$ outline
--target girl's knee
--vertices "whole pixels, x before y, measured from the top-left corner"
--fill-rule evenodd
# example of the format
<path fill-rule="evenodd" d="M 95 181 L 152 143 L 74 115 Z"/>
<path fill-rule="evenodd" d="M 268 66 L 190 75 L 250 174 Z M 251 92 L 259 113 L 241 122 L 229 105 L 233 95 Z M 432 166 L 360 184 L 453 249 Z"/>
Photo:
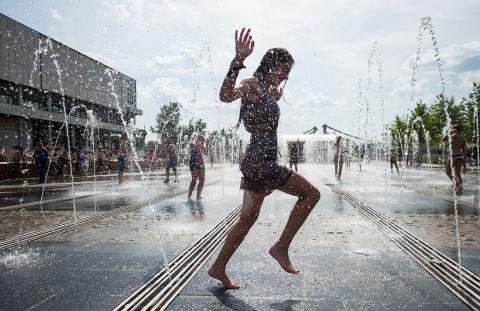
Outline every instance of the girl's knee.
<path fill-rule="evenodd" d="M 317 204 L 321 197 L 320 191 L 315 187 L 312 186 L 305 194 L 299 198 L 308 201 L 309 206 L 313 207 Z"/>
<path fill-rule="evenodd" d="M 320 200 L 321 196 L 321 194 L 319 190 L 315 187 L 313 187 L 313 189 L 311 191 L 310 195 L 311 199 L 314 203 L 315 204 Z"/>

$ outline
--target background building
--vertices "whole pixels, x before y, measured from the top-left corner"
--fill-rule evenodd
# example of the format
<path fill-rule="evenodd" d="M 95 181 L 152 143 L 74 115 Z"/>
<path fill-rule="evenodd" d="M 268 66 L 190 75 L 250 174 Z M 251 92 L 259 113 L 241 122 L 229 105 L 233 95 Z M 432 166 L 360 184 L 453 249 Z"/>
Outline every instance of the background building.
<path fill-rule="evenodd" d="M 96 120 L 94 133 L 96 143 L 101 143 L 106 148 L 113 144 L 124 130 L 120 114 L 121 110 L 125 121 L 131 126 L 135 126 L 135 117 L 143 112 L 136 107 L 136 81 L 125 75 L 0 13 L 0 144 L 4 146 L 20 145 L 24 147 L 30 147 L 40 141 L 45 143 L 54 144 L 58 137 L 58 146 L 66 146 L 66 131 L 61 129 L 65 122 L 65 107 L 69 125 L 68 129 L 73 147 L 86 147 L 91 142 L 92 114 Z"/>

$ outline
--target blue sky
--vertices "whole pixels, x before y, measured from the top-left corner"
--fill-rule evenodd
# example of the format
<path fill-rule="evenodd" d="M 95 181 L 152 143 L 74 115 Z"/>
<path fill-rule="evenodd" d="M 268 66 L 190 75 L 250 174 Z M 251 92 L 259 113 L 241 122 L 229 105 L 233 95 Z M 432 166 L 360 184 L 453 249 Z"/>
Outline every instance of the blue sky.
<path fill-rule="evenodd" d="M 218 104 L 217 93 L 234 51 L 233 36 L 235 29 L 245 26 L 251 27 L 256 44 L 255 49 L 240 77 L 245 78 L 252 74 L 266 50 L 272 47 L 286 47 L 296 60 L 285 91 L 286 103 L 281 101 L 282 116 L 279 130 L 280 134 L 295 134 L 325 123 L 356 134 L 359 122 L 364 123 L 365 113 L 359 114 L 358 96 L 360 78 L 364 88 L 368 79 L 368 60 L 373 44 L 377 41 L 382 63 L 386 123 L 397 114 L 403 115 L 410 107 L 412 64 L 415 57 L 420 19 L 424 16 L 431 16 L 438 42 L 446 81 L 446 93 L 460 99 L 471 91 L 473 81 L 480 81 L 480 40 L 478 34 L 480 27 L 480 2 L 467 0 L 457 1 L 303 1 L 256 1 L 252 0 L 238 1 L 174 0 L 154 1 L 113 0 L 93 1 L 74 0 L 60 1 L 21 1 L 1 0 L 0 12 L 101 61 L 136 79 L 138 92 L 137 104 L 145 113 L 138 120 L 137 126 L 149 128 L 161 106 L 171 100 L 182 102 L 184 122 L 192 117 L 206 119 L 210 129 L 234 126 L 238 117 L 239 103 Z M 424 34 L 422 59 L 416 76 L 418 81 L 413 91 L 415 98 L 431 101 L 440 90 L 439 79 L 433 56 L 432 44 L 428 34 Z M 377 66 L 371 70 L 373 85 L 366 94 L 370 105 L 371 131 L 378 131 L 381 127 L 380 93 Z"/>

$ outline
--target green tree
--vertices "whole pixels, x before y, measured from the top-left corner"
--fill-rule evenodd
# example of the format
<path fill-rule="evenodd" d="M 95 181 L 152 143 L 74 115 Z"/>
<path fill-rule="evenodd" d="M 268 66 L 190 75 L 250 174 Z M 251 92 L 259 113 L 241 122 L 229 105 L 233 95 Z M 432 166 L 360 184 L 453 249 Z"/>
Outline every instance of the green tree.
<path fill-rule="evenodd" d="M 405 144 L 405 138 L 408 133 L 407 132 L 408 128 L 408 124 L 406 120 L 397 115 L 394 119 L 390 127 L 390 133 L 392 137 L 392 144 L 398 146 L 404 146 Z"/>
<path fill-rule="evenodd" d="M 407 117 L 403 118 L 396 116 L 390 127 L 390 133 L 394 139 L 394 143 L 400 143 L 405 147 L 405 143 L 412 144 L 411 140 L 413 131 L 417 132 L 419 136 L 420 144 L 424 145 L 426 143 L 425 138 L 425 131 L 429 132 L 430 138 L 431 146 L 437 146 L 441 145 L 444 131 L 447 125 L 447 111 L 450 118 L 450 124 L 460 124 L 467 143 L 473 143 L 476 145 L 476 130 L 475 118 L 480 118 L 480 83 L 473 82 L 473 91 L 459 102 L 455 102 L 454 98 L 443 95 L 443 94 L 436 96 L 435 101 L 430 104 L 420 101 L 416 103 L 414 108 Z M 405 137 L 408 137 L 409 141 L 405 142 Z"/>
<path fill-rule="evenodd" d="M 420 100 L 415 106 L 411 113 L 411 115 L 409 118 L 409 128 L 410 130 L 408 135 L 411 136 L 411 132 L 414 130 L 418 133 L 419 139 L 419 144 L 426 145 L 426 131 L 431 138 L 432 126 L 432 117 L 429 111 L 427 104 Z"/>
<path fill-rule="evenodd" d="M 447 116 L 445 112 L 445 107 L 448 112 L 450 119 L 451 125 L 456 123 L 463 124 L 464 122 L 464 115 L 463 111 L 464 105 L 462 104 L 455 104 L 455 101 L 453 97 L 448 98 L 443 95 L 438 95 L 435 101 L 429 108 L 430 113 L 432 118 L 431 130 L 431 134 L 432 142 L 437 145 L 441 143 L 443 135 L 444 129 L 447 125 Z"/>
<path fill-rule="evenodd" d="M 472 91 L 467 98 L 463 98 L 463 102 L 465 106 L 465 124 L 462 126 L 464 135 L 466 140 L 476 146 L 476 141 L 477 139 L 475 135 L 479 135 L 475 132 L 479 130 L 475 128 L 478 126 L 475 121 L 475 117 L 477 119 L 477 123 L 480 123 L 478 118 L 480 117 L 480 83 L 475 83 L 474 81 Z"/>
<path fill-rule="evenodd" d="M 193 119 L 190 119 L 187 125 L 180 126 L 179 130 L 182 138 L 182 141 L 187 142 L 191 142 L 191 140 L 195 137 L 199 135 L 203 135 L 204 136 L 206 131 L 207 123 L 201 119 L 202 118 L 196 120 L 192 118 Z"/>
<path fill-rule="evenodd" d="M 162 106 L 159 113 L 157 114 L 155 127 L 151 127 L 151 132 L 158 134 L 162 143 L 164 143 L 167 139 L 177 144 L 178 133 L 179 129 L 180 115 L 180 104 L 175 102 L 169 102 L 171 103 Z"/>

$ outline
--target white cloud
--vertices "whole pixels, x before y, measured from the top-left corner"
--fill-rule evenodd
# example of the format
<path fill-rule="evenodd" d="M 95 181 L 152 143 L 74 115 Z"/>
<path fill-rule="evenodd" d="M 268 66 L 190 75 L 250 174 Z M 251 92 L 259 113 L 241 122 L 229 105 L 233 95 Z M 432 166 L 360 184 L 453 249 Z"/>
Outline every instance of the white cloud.
<path fill-rule="evenodd" d="M 470 88 L 473 81 L 478 81 L 478 73 L 480 70 L 480 41 L 471 41 L 464 43 L 457 43 L 439 48 L 439 56 L 443 75 L 446 83 L 447 93 L 453 89 Z M 416 71 L 417 84 L 415 87 L 415 93 L 420 93 L 425 90 L 434 88 L 438 91 L 440 82 L 438 65 L 435 54 L 434 48 L 428 48 L 421 54 L 421 58 Z M 394 96 L 400 96 L 405 95 L 410 92 L 409 87 L 406 82 L 411 80 L 412 69 L 416 56 L 412 54 L 407 61 L 410 72 L 410 77 L 403 77 L 396 79 L 394 83 L 395 87 L 391 94 Z M 423 47 L 431 45 L 428 37 L 424 37 Z M 424 78 L 419 79 L 420 76 Z"/>
<path fill-rule="evenodd" d="M 146 61 L 146 65 L 148 68 L 152 68 L 156 66 L 158 67 L 177 66 L 183 63 L 184 61 L 184 56 L 180 55 L 166 55 L 162 56 L 156 56 L 154 59 Z"/>
<path fill-rule="evenodd" d="M 332 108 L 337 109 L 343 106 L 349 105 L 348 101 L 344 98 L 332 98 L 324 94 L 320 91 L 316 90 L 312 92 L 311 88 L 306 88 L 310 85 L 307 83 L 300 83 L 301 88 L 289 88 L 288 83 L 284 94 L 285 99 L 294 109 L 299 109 L 303 112 L 309 113 L 310 109 L 330 109 Z"/>
<path fill-rule="evenodd" d="M 459 74 L 460 78 L 461 84 L 464 88 L 471 89 L 473 85 L 473 82 L 480 82 L 480 70 L 475 70 L 477 71 L 470 71 Z"/>
<path fill-rule="evenodd" d="M 214 64 L 210 64 L 209 61 L 207 49 L 205 45 L 200 46 L 191 45 L 187 46 L 181 46 L 177 48 L 177 53 L 173 54 L 166 54 L 158 55 L 144 61 L 143 66 L 148 70 L 162 74 L 189 75 L 198 74 L 210 73 Z"/>
<path fill-rule="evenodd" d="M 58 20 L 63 20 L 63 16 L 58 12 L 58 10 L 52 8 L 50 9 L 51 17 Z"/>
<path fill-rule="evenodd" d="M 461 43 L 457 43 L 444 47 L 440 47 L 440 57 L 443 69 L 448 70 L 469 71 L 468 64 L 465 64 L 467 61 L 473 58 L 477 58 L 480 60 L 480 41 L 470 41 L 472 42 Z M 435 54 L 433 49 L 428 49 L 424 54 L 421 61 L 421 66 L 425 65 L 430 68 L 436 66 L 435 58 Z M 480 61 L 473 65 L 479 66 L 471 69 L 480 69 Z M 413 58 L 409 61 L 413 64 Z"/>
<path fill-rule="evenodd" d="M 187 59 L 185 55 L 164 55 L 156 56 L 151 59 L 144 60 L 144 67 L 148 70 L 153 72 L 157 72 L 163 74 L 172 74 L 179 75 L 192 74 L 193 70 L 193 66 L 192 62 Z"/>
<path fill-rule="evenodd" d="M 209 126 L 217 126 L 217 114 L 213 106 L 230 61 L 234 54 L 233 36 L 235 29 L 250 25 L 255 41 L 255 50 L 245 63 L 247 69 L 241 72 L 240 79 L 252 74 L 267 48 L 279 46 L 289 48 L 296 62 L 288 83 L 285 98 L 291 105 L 279 103 L 282 109 L 281 126 L 284 131 L 294 133 L 304 129 L 306 120 L 313 126 L 322 123 L 351 125 L 359 117 L 351 111 L 358 111 L 358 79 L 367 80 L 368 70 L 367 62 L 373 42 L 378 40 L 383 62 L 383 77 L 386 108 L 388 115 L 403 114 L 409 108 L 411 69 L 411 61 L 416 49 L 416 39 L 421 16 L 431 15 L 440 46 L 440 53 L 447 82 L 447 94 L 459 98 L 471 92 L 471 82 L 480 79 L 475 60 L 480 54 L 480 45 L 476 29 L 480 29 L 480 20 L 477 16 L 479 6 L 477 1 L 444 1 L 440 6 L 436 0 L 416 1 L 412 0 L 366 1 L 342 0 L 328 0 L 317 2 L 309 0 L 287 1 L 264 1 L 246 0 L 242 2 L 201 0 L 174 1 L 170 0 L 103 0 L 101 10 L 92 10 L 91 1 L 59 1 L 55 8 L 68 21 L 77 21 L 57 28 L 51 11 L 42 9 L 40 2 L 11 1 L 5 4 L 2 12 L 52 37 L 63 38 L 67 44 L 80 51 L 91 50 L 89 55 L 137 79 L 139 108 L 146 112 L 138 120 L 149 125 L 159 105 L 174 99 L 190 105 L 190 116 L 206 118 Z M 425 33 L 423 45 L 425 52 L 417 73 L 416 98 L 424 98 L 439 91 L 439 81 L 433 57 L 432 45 Z M 220 121 L 230 125 L 238 116 L 238 103 L 231 105 L 222 105 L 220 109 Z M 378 86 L 374 85 L 368 94 L 373 113 L 379 114 Z M 193 79 L 198 81 L 197 102 L 192 105 Z M 211 57 L 209 61 L 206 45 L 210 48 Z"/>
<path fill-rule="evenodd" d="M 181 83 L 178 78 L 170 77 L 162 77 L 155 79 L 148 84 L 143 86 L 137 86 L 138 92 L 139 97 L 147 101 L 151 101 L 163 97 L 169 98 L 170 100 L 175 101 L 182 103 L 186 103 L 189 102 L 189 92 Z"/>
<path fill-rule="evenodd" d="M 412 89 L 411 82 L 411 77 L 407 78 L 408 77 L 403 77 L 396 79 L 393 83 L 393 89 L 390 96 L 409 96 L 417 94 L 421 94 L 422 92 L 426 91 L 429 84 L 429 80 L 425 78 L 416 81 Z"/>
<path fill-rule="evenodd" d="M 102 3 L 107 13 L 115 17 L 119 23 L 136 22 L 141 21 L 144 10 L 144 0 L 128 0 L 124 1 L 114 0 L 107 0 Z"/>

